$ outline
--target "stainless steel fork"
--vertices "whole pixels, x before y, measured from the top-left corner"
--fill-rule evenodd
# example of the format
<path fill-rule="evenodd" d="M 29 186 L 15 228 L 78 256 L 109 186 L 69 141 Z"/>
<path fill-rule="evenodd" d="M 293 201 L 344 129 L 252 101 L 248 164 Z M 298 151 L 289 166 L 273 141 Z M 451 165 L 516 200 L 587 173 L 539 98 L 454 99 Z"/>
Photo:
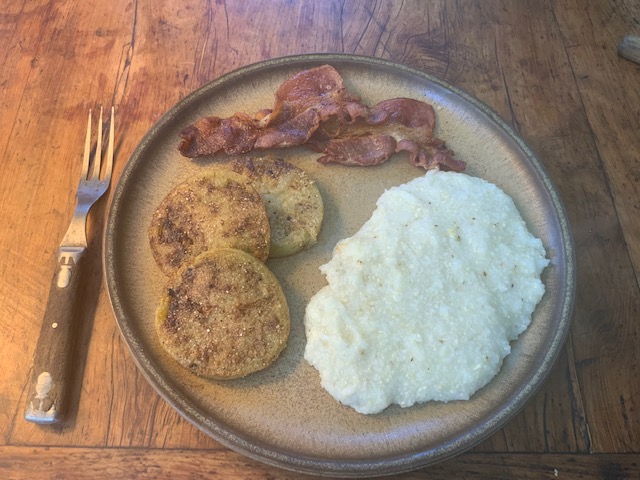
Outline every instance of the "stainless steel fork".
<path fill-rule="evenodd" d="M 88 213 L 91 207 L 106 191 L 110 184 L 113 162 L 114 140 L 114 107 L 112 107 L 109 125 L 108 145 L 104 166 L 102 159 L 102 107 L 98 123 L 96 147 L 93 161 L 90 161 L 91 151 L 91 134 L 92 120 L 90 111 L 88 120 L 81 176 L 77 192 L 77 203 L 73 218 L 58 250 L 58 263 L 52 282 L 42 327 L 35 351 L 32 374 L 25 413 L 25 420 L 42 424 L 58 423 L 68 417 L 70 404 L 69 391 L 69 382 L 73 373 L 72 366 L 77 317 L 74 313 L 76 304 L 83 256 L 87 248 L 86 223 Z"/>

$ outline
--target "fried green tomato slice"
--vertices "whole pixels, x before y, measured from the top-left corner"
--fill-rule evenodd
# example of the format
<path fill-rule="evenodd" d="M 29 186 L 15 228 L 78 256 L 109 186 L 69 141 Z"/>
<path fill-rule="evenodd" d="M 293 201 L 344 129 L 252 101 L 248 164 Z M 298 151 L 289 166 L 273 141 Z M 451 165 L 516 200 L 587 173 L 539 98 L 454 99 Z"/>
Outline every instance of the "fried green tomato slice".
<path fill-rule="evenodd" d="M 169 282 L 160 301 L 156 316 L 156 330 L 162 346 L 177 362 L 197 375 L 220 380 L 239 378 L 264 369 L 275 361 L 286 345 L 290 330 L 290 318 L 288 305 L 278 280 L 264 264 L 251 255 L 236 249 L 220 249 L 201 254 L 190 264 L 182 268 Z"/>
<path fill-rule="evenodd" d="M 201 253 L 216 248 L 236 248 L 247 252 L 263 261 L 268 258 L 270 243 L 270 231 L 269 222 L 262 198 L 247 178 L 228 170 L 217 169 L 195 176 L 176 186 L 163 200 L 153 215 L 148 235 L 151 248 L 157 264 L 165 274 L 170 275 Z"/>
<path fill-rule="evenodd" d="M 296 253 L 315 244 L 322 225 L 324 210 L 322 197 L 314 181 L 308 177 L 305 171 L 281 158 L 267 156 L 260 158 L 245 158 L 235 159 L 230 165 L 232 170 L 248 178 L 262 197 L 265 205 L 270 224 L 271 240 L 270 257 L 282 257 Z"/>

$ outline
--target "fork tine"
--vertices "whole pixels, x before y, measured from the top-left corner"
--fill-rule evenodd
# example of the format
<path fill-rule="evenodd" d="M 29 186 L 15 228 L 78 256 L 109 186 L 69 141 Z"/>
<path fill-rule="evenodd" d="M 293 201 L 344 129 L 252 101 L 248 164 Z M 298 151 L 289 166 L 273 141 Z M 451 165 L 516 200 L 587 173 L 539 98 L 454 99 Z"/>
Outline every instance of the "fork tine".
<path fill-rule="evenodd" d="M 81 178 L 86 179 L 88 174 L 90 157 L 90 151 L 91 129 L 92 119 L 91 114 L 92 112 L 90 108 L 89 112 L 87 128 L 85 143 L 83 160 L 82 167 Z"/>
<path fill-rule="evenodd" d="M 99 178 L 101 166 L 102 146 L 102 123 L 103 109 L 101 106 L 100 111 L 100 115 L 98 120 L 98 124 L 97 139 L 96 148 L 93 165 L 93 172 L 90 178 L 92 180 L 96 180 Z"/>
<path fill-rule="evenodd" d="M 106 160 L 105 175 L 104 179 L 109 179 L 111 175 L 113 163 L 114 147 L 114 106 L 112 106 L 111 111 L 109 133 L 107 155 Z"/>

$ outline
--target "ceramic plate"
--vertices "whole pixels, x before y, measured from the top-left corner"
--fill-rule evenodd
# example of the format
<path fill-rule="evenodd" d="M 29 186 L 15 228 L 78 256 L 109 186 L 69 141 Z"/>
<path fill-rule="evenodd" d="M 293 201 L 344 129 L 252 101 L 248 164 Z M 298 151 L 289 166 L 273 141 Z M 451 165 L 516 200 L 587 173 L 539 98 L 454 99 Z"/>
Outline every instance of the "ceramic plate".
<path fill-rule="evenodd" d="M 418 468 L 463 452 L 498 429 L 520 409 L 542 383 L 562 347 L 569 326 L 574 296 L 574 255 L 568 223 L 556 190 L 536 156 L 499 117 L 473 98 L 420 71 L 381 60 L 343 55 L 307 55 L 273 60 L 249 66 L 226 75 L 196 91 L 167 112 L 145 136 L 126 165 L 113 194 L 105 236 L 105 270 L 110 298 L 120 330 L 138 365 L 152 386 L 183 416 L 224 445 L 255 459 L 299 472 L 341 476 L 359 476 L 394 473 Z M 531 231 L 543 241 L 552 262 L 542 275 L 547 291 L 534 313 L 531 326 L 514 344 L 498 376 L 469 400 L 446 403 L 431 402 L 404 409 L 394 406 L 377 415 L 364 416 L 332 399 L 320 386 L 319 375 L 303 358 L 305 339 L 303 324 L 304 306 L 326 281 L 317 268 L 328 260 L 337 240 L 352 235 L 368 219 L 381 192 L 424 173 L 400 156 L 373 168 L 319 165 L 315 160 L 318 155 L 299 148 L 275 152 L 304 168 L 317 182 L 325 203 L 325 221 L 317 246 L 291 257 L 267 261 L 281 282 L 290 305 L 292 328 L 288 346 L 274 365 L 245 379 L 219 382 L 197 378 L 165 356 L 154 333 L 154 313 L 165 279 L 154 263 L 148 244 L 147 230 L 153 211 L 173 186 L 210 165 L 212 160 L 191 161 L 178 155 L 179 131 L 205 115 L 227 116 L 239 111 L 251 113 L 273 105 L 273 94 L 281 82 L 294 72 L 327 63 L 333 65 L 343 76 L 348 89 L 370 104 L 392 97 L 409 97 L 430 102 L 436 110 L 438 125 L 436 133 L 468 164 L 468 173 L 495 183 L 512 196 Z"/>

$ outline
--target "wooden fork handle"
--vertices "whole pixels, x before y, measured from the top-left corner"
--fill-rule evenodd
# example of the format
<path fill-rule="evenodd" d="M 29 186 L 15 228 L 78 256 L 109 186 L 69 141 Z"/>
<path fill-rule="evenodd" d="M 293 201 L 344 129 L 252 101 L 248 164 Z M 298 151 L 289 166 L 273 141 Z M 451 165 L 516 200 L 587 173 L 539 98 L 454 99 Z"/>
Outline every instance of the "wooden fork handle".
<path fill-rule="evenodd" d="M 58 254 L 58 263 L 52 282 L 44 317 L 33 360 L 32 378 L 28 387 L 27 405 L 25 411 L 25 420 L 39 424 L 50 424 L 62 422 L 69 413 L 69 391 L 74 355 L 74 339 L 77 329 L 79 300 L 77 296 L 85 248 L 81 247 L 60 247 Z"/>

